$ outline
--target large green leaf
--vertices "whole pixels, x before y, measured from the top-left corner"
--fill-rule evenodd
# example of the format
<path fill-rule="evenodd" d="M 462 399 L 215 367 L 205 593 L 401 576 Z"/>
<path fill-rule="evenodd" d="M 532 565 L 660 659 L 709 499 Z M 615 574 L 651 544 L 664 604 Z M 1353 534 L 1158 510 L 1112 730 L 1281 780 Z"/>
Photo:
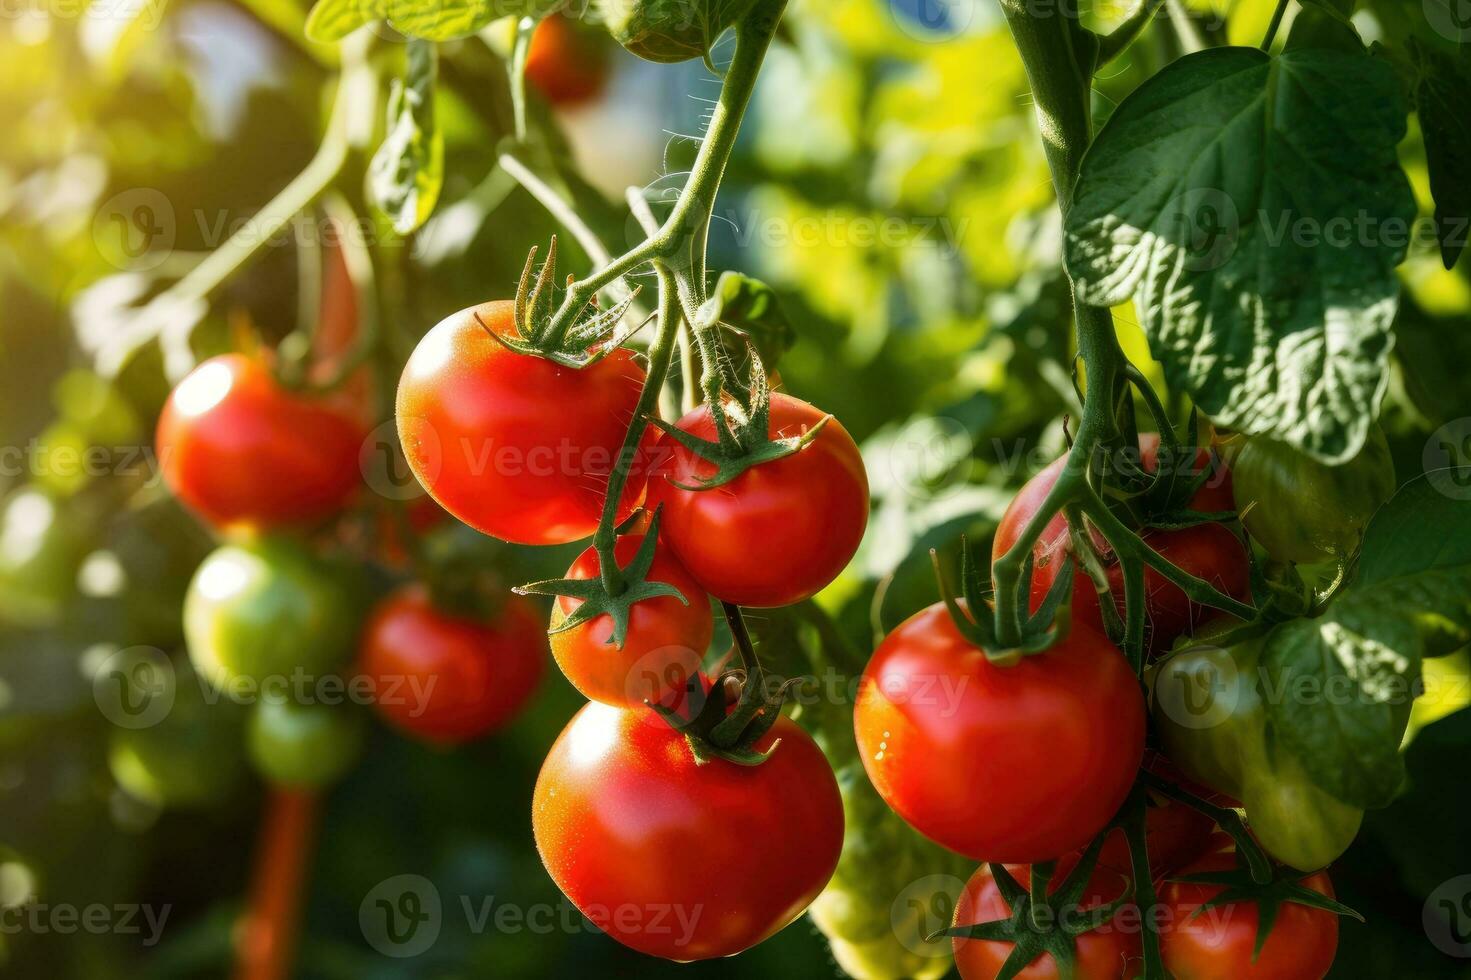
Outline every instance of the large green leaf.
<path fill-rule="evenodd" d="M 1291 746 L 1316 784 L 1343 801 L 1365 807 L 1384 806 L 1399 788 L 1403 775 L 1399 748 L 1424 657 L 1450 652 L 1471 641 L 1471 481 L 1445 483 L 1446 470 L 1412 480 L 1375 515 L 1366 531 L 1356 578 L 1318 618 L 1293 620 L 1272 630 L 1263 653 L 1265 701 L 1276 731 Z M 1471 469 L 1455 474 L 1471 477 Z"/>
<path fill-rule="evenodd" d="M 405 79 L 394 79 L 388 105 L 388 131 L 369 168 L 369 186 L 375 205 L 389 217 L 396 231 L 406 235 L 418 228 L 433 211 L 443 180 L 443 137 L 434 119 L 434 86 L 436 74 L 436 51 L 434 43 L 415 39 L 408 43 Z"/>
<path fill-rule="evenodd" d="M 1411 38 L 1407 44 L 1417 71 L 1415 97 L 1425 146 L 1431 191 L 1435 201 L 1436 228 L 1444 265 L 1448 269 L 1454 266 L 1466 244 L 1471 218 L 1471 46 L 1464 46 L 1454 55 L 1442 52 Z"/>
<path fill-rule="evenodd" d="M 1249 433 L 1270 435 L 1332 463 L 1350 459 L 1362 445 L 1386 389 L 1390 331 L 1399 289 L 1394 270 L 1405 255 L 1415 207 L 1407 180 L 1396 159 L 1396 145 L 1405 132 L 1406 109 L 1393 69 L 1361 52 L 1295 46 L 1274 57 L 1253 48 L 1211 49 L 1180 59 L 1143 84 L 1115 112 L 1085 157 L 1066 227 L 1066 262 L 1086 302 L 1111 306 L 1135 298 L 1151 345 L 1171 384 L 1186 391 L 1214 420 Z"/>

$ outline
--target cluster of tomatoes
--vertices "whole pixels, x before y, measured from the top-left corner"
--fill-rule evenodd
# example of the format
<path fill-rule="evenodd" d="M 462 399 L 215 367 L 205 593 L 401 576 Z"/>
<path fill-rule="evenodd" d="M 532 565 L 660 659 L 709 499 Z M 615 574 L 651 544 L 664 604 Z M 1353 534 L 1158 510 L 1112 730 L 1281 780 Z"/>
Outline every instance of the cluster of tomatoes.
<path fill-rule="evenodd" d="M 734 954 L 768 937 L 802 912 L 829 880 L 841 849 L 844 816 L 832 770 L 812 738 L 786 718 L 776 719 L 752 748 L 766 756 L 758 766 L 700 755 L 654 705 L 692 708 L 685 699 L 717 671 L 704 665 L 714 632 L 711 597 L 731 606 L 773 607 L 805 600 L 832 581 L 855 552 L 866 524 L 869 492 L 858 448 L 843 427 L 804 402 L 779 394 L 770 398 L 770 437 L 784 439 L 823 426 L 798 452 L 751 468 L 716 488 L 701 487 L 715 465 L 649 427 L 623 468 L 618 519 L 624 529 L 611 552 L 622 570 L 653 545 L 644 581 L 678 590 L 634 603 L 620 644 L 610 614 L 572 620 L 584 599 L 559 594 L 550 621 L 552 651 L 566 678 L 591 701 L 572 720 L 547 755 L 534 793 L 533 828 L 542 859 L 557 884 L 596 926 L 634 949 L 680 961 Z M 647 377 L 636 355 L 623 347 L 578 370 L 496 341 L 515 336 L 513 303 L 492 302 L 450 316 L 424 336 L 406 365 L 398 392 L 397 418 L 406 458 L 422 483 L 445 510 L 488 535 L 523 544 L 554 545 L 585 538 L 597 529 L 622 447 Z M 602 576 L 600 552 L 591 546 L 571 564 L 565 582 L 594 582 Z M 707 439 L 716 432 L 708 406 L 679 419 L 677 429 Z"/>
<path fill-rule="evenodd" d="M 1038 609 L 1058 575 L 1074 568 L 1070 633 L 1042 652 L 1012 660 L 991 658 L 969 635 L 967 610 L 937 602 L 894 629 L 877 648 L 862 678 L 854 722 L 863 764 L 882 798 L 925 836 L 982 863 L 955 908 L 952 932 L 957 965 L 965 978 L 1063 976 L 1056 951 L 1067 949 L 1078 977 L 1117 980 L 1141 973 L 1143 927 L 1129 845 L 1117 820 L 1145 768 L 1181 793 L 1148 796 L 1146 848 L 1159 902 L 1149 913 L 1156 925 L 1164 967 L 1178 978 L 1324 977 L 1337 950 L 1337 913 L 1312 896 L 1333 894 L 1320 863 L 1277 869 L 1273 882 L 1253 891 L 1251 875 L 1239 863 L 1234 839 L 1216 828 L 1209 806 L 1240 807 L 1216 786 L 1200 786 L 1186 778 L 1207 770 L 1183 747 L 1177 760 L 1146 753 L 1147 713 L 1144 690 L 1121 649 L 1108 639 L 1095 580 L 1077 566 L 1067 521 L 1060 515 L 1048 524 L 1033 547 L 1031 606 Z M 1250 562 L 1246 541 L 1221 521 L 1143 527 L 1142 539 L 1178 566 L 1240 601 L 1250 600 Z M 1227 518 L 1282 475 L 1248 457 L 1237 481 L 1219 458 L 1201 449 L 1181 475 L 1190 510 Z M 1146 578 L 1147 649 L 1151 655 L 1186 645 L 1213 613 L 1151 570 Z M 1037 903 L 1032 866 L 1041 866 L 1046 895 L 1057 895 L 1094 841 L 1100 841 L 1062 899 L 1073 907 L 1046 911 L 1081 921 L 1091 912 L 1100 918 L 1051 942 L 1001 925 Z M 1063 471 L 1060 459 L 1023 486 L 1001 520 L 993 547 L 998 558 L 1016 543 Z M 1290 537 L 1275 504 L 1277 525 L 1254 522 L 1272 549 L 1289 548 L 1324 559 L 1352 543 L 1352 521 L 1310 546 L 1298 521 Z M 1115 600 L 1122 615 L 1122 573 L 1102 538 L 1094 538 Z M 1148 475 L 1161 467 L 1158 437 L 1144 436 L 1135 462 Z M 1211 804 L 1199 811 L 1178 800 L 1196 794 Z M 1300 786 L 1287 786 L 1278 796 L 1304 800 Z M 1031 963 L 1020 975 L 1004 969 Z M 1205 730 L 1187 738 L 1218 738 Z"/>

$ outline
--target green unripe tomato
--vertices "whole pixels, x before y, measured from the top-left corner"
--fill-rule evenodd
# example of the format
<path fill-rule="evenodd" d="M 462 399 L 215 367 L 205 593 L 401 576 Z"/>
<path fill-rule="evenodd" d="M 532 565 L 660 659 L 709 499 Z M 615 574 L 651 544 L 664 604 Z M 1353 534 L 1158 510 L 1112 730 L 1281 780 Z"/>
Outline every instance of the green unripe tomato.
<path fill-rule="evenodd" d="M 1263 697 L 1259 666 L 1265 638 L 1259 637 L 1233 643 L 1225 630 L 1215 634 L 1209 626 L 1203 633 L 1219 638 L 1225 647 L 1198 641 L 1171 655 L 1154 673 L 1150 705 L 1162 749 L 1189 779 L 1241 801 L 1249 827 L 1265 850 L 1275 858 L 1299 870 L 1310 871 L 1327 866 L 1347 849 L 1358 832 L 1363 810 L 1340 801 L 1316 787 L 1293 752 L 1275 739 Z"/>
<path fill-rule="evenodd" d="M 1389 448 L 1382 430 L 1374 425 L 1359 455 L 1339 466 L 1326 465 L 1288 445 L 1263 438 L 1246 438 L 1235 452 L 1231 467 L 1235 502 L 1248 532 L 1276 559 L 1302 564 L 1344 560 L 1354 552 L 1373 513 L 1395 492 L 1395 473 Z"/>
<path fill-rule="evenodd" d="M 272 784 L 305 788 L 325 787 L 345 775 L 359 757 L 363 744 L 366 718 L 356 705 L 299 704 L 290 700 L 274 699 L 263 701 L 255 707 L 248 724 L 247 749 L 251 764 L 262 777 Z"/>
<path fill-rule="evenodd" d="M 173 684 L 173 699 L 168 714 L 156 725 L 138 728 L 115 727 L 109 737 L 108 765 L 116 782 L 132 796 L 161 807 L 176 808 L 204 807 L 227 799 L 243 769 L 243 713 L 237 705 L 223 697 L 211 706 L 203 697 L 198 678 L 186 669 L 180 672 Z"/>
<path fill-rule="evenodd" d="M 286 539 L 269 539 L 246 544 L 225 545 L 210 554 L 198 568 L 186 594 L 184 606 L 184 635 L 195 669 L 217 688 L 228 691 L 241 678 L 258 683 L 270 677 L 290 677 L 298 669 L 311 678 L 335 671 L 353 654 L 358 626 L 354 591 L 345 574 L 315 558 L 299 544 Z"/>
<path fill-rule="evenodd" d="M 0 506 L 0 619 L 25 627 L 44 627 L 55 623 L 65 604 L 74 594 L 77 572 L 85 547 L 83 533 L 65 513 L 61 498 L 35 487 L 24 487 L 9 495 Z"/>
<path fill-rule="evenodd" d="M 676 63 L 705 56 L 720 33 L 733 24 L 751 6 L 752 0 L 594 0 L 595 10 L 615 40 L 632 53 L 647 60 L 660 63 Z"/>

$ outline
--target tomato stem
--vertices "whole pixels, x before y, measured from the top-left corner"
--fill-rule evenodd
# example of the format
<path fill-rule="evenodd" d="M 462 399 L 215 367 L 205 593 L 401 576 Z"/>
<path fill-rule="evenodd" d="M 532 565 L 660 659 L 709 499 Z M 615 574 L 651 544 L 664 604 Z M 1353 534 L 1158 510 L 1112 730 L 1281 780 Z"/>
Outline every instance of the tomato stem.
<path fill-rule="evenodd" d="M 291 974 L 300 914 L 303 886 L 313 845 L 320 800 L 315 792 L 273 787 L 269 792 L 255 857 L 249 902 L 237 936 L 235 980 L 283 980 Z"/>

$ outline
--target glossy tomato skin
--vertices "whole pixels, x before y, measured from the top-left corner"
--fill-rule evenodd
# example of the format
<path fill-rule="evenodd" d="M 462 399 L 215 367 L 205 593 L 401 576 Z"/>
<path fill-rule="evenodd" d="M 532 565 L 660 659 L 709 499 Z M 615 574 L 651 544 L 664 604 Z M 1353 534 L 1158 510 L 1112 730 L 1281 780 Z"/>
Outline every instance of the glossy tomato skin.
<path fill-rule="evenodd" d="M 359 455 L 368 431 L 362 417 L 347 397 L 303 395 L 281 388 L 265 364 L 241 354 L 227 354 L 208 359 L 193 370 L 171 392 L 160 416 L 155 442 L 164 481 L 176 497 L 210 523 L 218 527 L 247 526 L 265 528 L 318 522 L 338 512 L 361 483 Z"/>
<path fill-rule="evenodd" d="M 416 477 L 445 510 L 481 532 L 512 543 L 540 545 L 563 544 L 589 536 L 597 526 L 609 476 L 638 402 L 645 375 L 629 351 L 620 347 L 591 366 L 576 371 L 540 357 L 513 352 L 486 333 L 514 336 L 513 303 L 499 300 L 454 313 L 428 331 L 408 360 L 397 391 L 396 416 L 403 451 Z M 620 517 L 626 517 L 643 498 L 648 457 L 639 455 L 621 501 Z"/>
<path fill-rule="evenodd" d="M 766 939 L 797 918 L 823 889 L 837 864 L 843 837 L 843 810 L 832 768 L 813 740 L 788 719 L 780 719 L 757 748 L 781 742 L 762 765 L 744 766 L 716 758 L 697 766 L 687 740 L 646 709 L 622 709 L 594 702 L 583 707 L 551 748 L 534 789 L 533 826 L 537 847 L 550 876 L 583 914 L 620 943 L 649 954 L 683 962 L 732 955 Z"/>
<path fill-rule="evenodd" d="M 586 698 L 613 705 L 640 706 L 646 700 L 659 705 L 683 691 L 690 677 L 696 673 L 713 636 L 713 617 L 707 595 L 660 541 L 646 580 L 673 585 L 686 601 L 666 595 L 636 603 L 631 609 L 625 642 L 621 649 L 612 643 L 612 618 L 606 615 L 549 636 L 552 653 L 565 676 Z M 592 579 L 599 574 L 600 565 L 596 551 L 590 547 L 568 568 L 567 579 Z M 642 533 L 621 536 L 614 547 L 618 564 L 627 567 L 644 541 Z M 553 607 L 550 626 L 553 631 L 581 605 L 581 600 L 559 595 Z"/>
<path fill-rule="evenodd" d="M 1211 523 L 1173 530 L 1148 530 L 1142 533 L 1143 540 L 1177 566 L 1212 583 L 1224 593 L 1244 602 L 1250 598 L 1249 565 L 1244 545 L 1224 525 Z M 1189 600 L 1185 593 L 1150 567 L 1144 574 L 1146 601 L 1146 643 L 1151 653 L 1166 650 L 1175 639 L 1203 622 L 1214 611 Z M 993 561 L 1007 552 L 1018 540 L 1062 472 L 1065 458 L 1059 458 L 1039 472 L 1020 490 L 1003 515 L 993 542 Z M 1034 549 L 1034 570 L 1030 598 L 1031 609 L 1038 609 L 1069 556 L 1069 535 L 1065 519 L 1059 514 L 1049 522 Z M 1085 572 L 1075 567 L 1072 606 L 1074 622 L 1101 633 L 1104 628 L 1097 590 Z M 1233 510 L 1230 473 L 1216 470 L 1190 503 L 1193 510 L 1209 513 Z M 1107 569 L 1110 587 L 1121 618 L 1124 612 L 1123 574 L 1117 563 L 1110 560 Z M 1157 466 L 1158 436 L 1141 435 L 1140 461 L 1148 472 Z M 1107 542 L 1097 535 L 1094 542 L 1107 559 Z M 1202 451 L 1197 463 L 1204 466 L 1209 453 Z"/>
<path fill-rule="evenodd" d="M 457 744 L 489 733 L 510 722 L 532 697 L 544 672 L 546 642 L 533 608 L 523 599 L 508 600 L 489 621 L 464 618 L 436 609 L 423 586 L 408 586 L 379 603 L 365 629 L 358 670 L 372 683 L 375 711 L 397 729 L 436 744 Z"/>
<path fill-rule="evenodd" d="M 855 554 L 867 523 L 869 504 L 867 477 L 856 442 L 837 420 L 831 417 L 815 439 L 796 453 L 750 468 L 725 485 L 705 490 L 680 489 L 714 472 L 714 465 L 666 438 L 660 447 L 660 473 L 650 481 L 650 502 L 664 506 L 661 535 L 697 582 L 717 598 L 744 606 L 779 607 L 811 597 L 832 581 Z M 819 408 L 777 392 L 771 396 L 770 434 L 773 439 L 801 435 L 825 418 Z M 682 417 L 677 427 L 703 439 L 715 440 L 717 430 L 706 406 Z"/>
<path fill-rule="evenodd" d="M 257 685 L 302 672 L 311 680 L 336 671 L 351 655 L 359 626 L 356 588 L 347 571 L 322 561 L 291 539 L 278 538 L 222 546 L 207 556 L 196 571 L 185 596 L 183 612 L 184 633 L 191 661 L 201 677 L 220 690 L 229 690 L 242 681 Z"/>
<path fill-rule="evenodd" d="M 1111 921 L 1076 938 L 1075 980 L 1121 980 L 1140 976 L 1142 959 L 1139 920 L 1125 909 Z M 953 924 L 959 926 L 999 920 L 1012 916 L 1012 910 L 985 864 L 971 876 L 956 904 Z M 962 980 L 995 980 L 1014 947 L 1012 943 L 959 937 L 953 939 L 956 966 Z M 1080 903 L 1083 910 L 1105 905 L 1121 897 L 1128 887 L 1127 877 L 1101 866 L 1094 871 Z M 1054 957 L 1044 952 L 1015 975 L 1021 980 L 1058 980 L 1060 975 Z M 1006 869 L 1024 890 L 1030 888 L 1030 867 L 1016 864 Z M 1060 861 L 1048 889 L 1053 894 L 1071 869 L 1072 861 Z M 1067 910 L 1070 915 L 1080 910 Z"/>
<path fill-rule="evenodd" d="M 526 78 L 553 106 L 573 106 L 592 100 L 602 92 L 606 84 L 609 68 L 606 50 L 589 33 L 583 34 L 565 14 L 553 14 L 540 21 L 533 35 L 525 67 Z"/>
<path fill-rule="evenodd" d="M 861 678 L 854 718 L 859 752 L 872 783 L 887 803 L 917 830 L 946 847 L 977 860 L 1027 863 L 1054 859 L 1088 844 L 1113 816 L 1131 788 L 1144 748 L 1145 714 L 1141 688 L 1121 653 L 1098 634 L 1077 630 L 1047 652 L 1023 658 L 1016 666 L 998 667 L 960 634 L 944 605 L 937 603 L 900 624 L 878 647 Z"/>
<path fill-rule="evenodd" d="M 1223 886 L 1168 880 L 1158 895 L 1165 914 L 1160 934 L 1163 964 L 1177 980 L 1320 980 L 1328 973 L 1336 954 L 1339 926 L 1336 914 L 1294 903 L 1284 903 L 1259 954 L 1253 956 L 1260 916 L 1256 903 L 1234 902 L 1196 914 L 1202 905 L 1220 892 Z M 1181 876 L 1235 868 L 1234 854 L 1214 854 L 1201 859 L 1181 871 Z M 1334 894 L 1329 876 L 1321 871 L 1302 879 L 1301 885 L 1331 898 Z"/>

